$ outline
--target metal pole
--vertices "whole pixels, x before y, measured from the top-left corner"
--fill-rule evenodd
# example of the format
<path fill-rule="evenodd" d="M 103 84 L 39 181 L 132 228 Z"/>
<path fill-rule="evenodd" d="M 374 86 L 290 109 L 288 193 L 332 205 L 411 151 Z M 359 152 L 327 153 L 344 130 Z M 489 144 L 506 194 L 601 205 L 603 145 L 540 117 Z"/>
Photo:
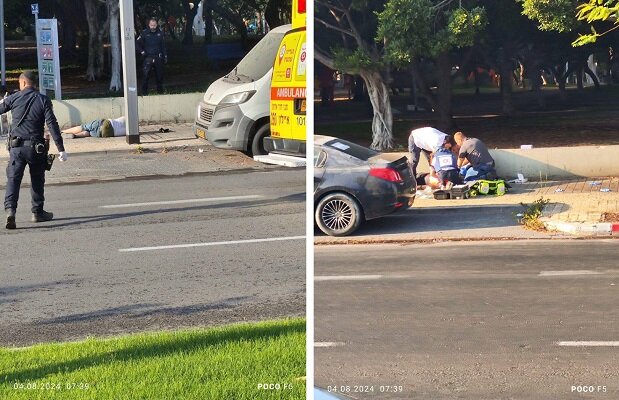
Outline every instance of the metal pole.
<path fill-rule="evenodd" d="M 37 50 L 38 69 L 39 85 L 39 92 L 45 95 L 46 91 L 45 87 L 43 83 L 42 62 L 41 46 L 40 41 L 39 32 L 40 26 L 39 28 L 38 9 L 38 3 L 37 6 L 37 10 L 33 13 L 35 18 L 35 38 Z"/>
<path fill-rule="evenodd" d="M 120 14 L 122 38 L 121 42 L 123 63 L 124 108 L 126 124 L 126 140 L 128 144 L 140 144 L 138 120 L 138 104 L 137 81 L 136 70 L 134 17 L 133 8 L 133 0 L 120 0 Z"/>
<path fill-rule="evenodd" d="M 4 91 L 6 87 L 6 75 L 5 52 L 5 43 L 4 20 L 4 0 L 0 0 L 0 28 L 1 26 L 0 33 L 0 58 L 1 80 L 1 84 Z"/>

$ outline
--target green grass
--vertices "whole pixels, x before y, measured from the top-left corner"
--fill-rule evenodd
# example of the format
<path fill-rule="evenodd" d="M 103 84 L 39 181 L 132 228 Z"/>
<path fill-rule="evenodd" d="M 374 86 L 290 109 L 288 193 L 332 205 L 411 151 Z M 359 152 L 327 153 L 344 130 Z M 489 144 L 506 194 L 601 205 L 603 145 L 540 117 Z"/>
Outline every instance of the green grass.
<path fill-rule="evenodd" d="M 96 338 L 70 343 L 42 344 L 22 349 L 0 348 L 0 399 L 9 399 L 223 399 L 305 399 L 305 319 L 288 319 L 286 320 L 248 324 L 238 324 L 219 328 L 138 334 L 109 339 Z M 264 390 L 257 388 L 260 383 L 280 384 L 280 390 Z"/>

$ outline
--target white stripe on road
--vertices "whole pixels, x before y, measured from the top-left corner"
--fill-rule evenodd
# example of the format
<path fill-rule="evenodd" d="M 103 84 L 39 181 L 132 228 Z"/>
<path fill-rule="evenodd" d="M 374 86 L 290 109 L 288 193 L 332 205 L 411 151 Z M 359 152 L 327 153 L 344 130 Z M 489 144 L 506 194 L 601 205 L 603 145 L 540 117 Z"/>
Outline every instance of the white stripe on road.
<path fill-rule="evenodd" d="M 257 195 L 248 195 L 244 196 L 235 196 L 223 197 L 205 198 L 193 199 L 179 200 L 161 201 L 155 202 L 133 203 L 124 204 L 110 205 L 99 206 L 99 208 L 106 208 L 104 209 L 117 208 L 142 207 L 149 206 L 165 205 L 178 204 L 196 203 L 211 202 L 228 201 L 239 200 L 245 200 L 262 198 L 265 196 Z"/>
<path fill-rule="evenodd" d="M 369 280 L 374 280 L 379 279 L 383 277 L 383 275 L 335 275 L 333 276 L 315 276 L 314 280 L 318 282 L 323 281 L 348 281 Z"/>
<path fill-rule="evenodd" d="M 590 270 L 565 270 L 561 271 L 541 271 L 538 276 L 567 276 L 588 275 L 599 275 L 603 273 L 599 272 L 598 272 Z"/>
<path fill-rule="evenodd" d="M 558 346 L 573 347 L 619 347 L 619 341 L 561 341 L 556 343 Z"/>
<path fill-rule="evenodd" d="M 333 347 L 343 346 L 346 344 L 343 342 L 315 342 L 314 345 L 314 347 L 322 348 Z"/>
<path fill-rule="evenodd" d="M 119 249 L 119 252 L 128 252 L 151 251 L 158 250 L 173 249 L 197 247 L 218 246 L 240 244 L 262 243 L 267 242 L 301 240 L 305 240 L 306 236 L 293 236 L 289 237 L 280 237 L 272 238 L 254 239 L 244 240 L 228 241 L 214 242 L 200 243 L 186 244 L 172 245 L 148 247 L 143 247 Z"/>

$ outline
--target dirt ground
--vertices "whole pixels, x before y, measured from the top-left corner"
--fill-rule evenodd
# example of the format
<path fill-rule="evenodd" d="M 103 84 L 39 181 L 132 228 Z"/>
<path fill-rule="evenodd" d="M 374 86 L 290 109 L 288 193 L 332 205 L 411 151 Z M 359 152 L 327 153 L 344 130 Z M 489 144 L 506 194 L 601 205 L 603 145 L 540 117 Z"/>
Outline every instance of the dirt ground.
<path fill-rule="evenodd" d="M 533 92 L 518 89 L 514 94 L 515 114 L 510 117 L 501 115 L 501 96 L 496 90 L 478 95 L 463 93 L 454 96 L 454 127 L 450 133 L 460 130 L 471 136 L 481 139 L 491 148 L 518 148 L 523 144 L 535 147 L 604 145 L 619 144 L 619 110 L 615 105 L 619 100 L 619 87 L 603 87 L 598 90 L 590 88 L 580 91 L 574 88 L 568 90 L 567 102 L 560 102 L 557 90 L 548 89 L 545 91 L 546 107 L 542 109 L 538 108 Z M 342 100 L 324 107 L 317 101 L 315 108 L 315 133 L 340 137 L 368 146 L 371 142 L 371 125 L 372 109 L 367 103 Z M 406 148 L 408 135 L 412 129 L 424 126 L 436 126 L 432 112 L 419 112 L 407 111 L 407 104 L 411 102 L 409 96 L 395 96 L 391 98 L 394 111 L 394 135 L 396 148 Z"/>
<path fill-rule="evenodd" d="M 615 223 L 619 222 L 619 213 L 607 212 L 602 215 L 602 222 L 606 222 Z"/>

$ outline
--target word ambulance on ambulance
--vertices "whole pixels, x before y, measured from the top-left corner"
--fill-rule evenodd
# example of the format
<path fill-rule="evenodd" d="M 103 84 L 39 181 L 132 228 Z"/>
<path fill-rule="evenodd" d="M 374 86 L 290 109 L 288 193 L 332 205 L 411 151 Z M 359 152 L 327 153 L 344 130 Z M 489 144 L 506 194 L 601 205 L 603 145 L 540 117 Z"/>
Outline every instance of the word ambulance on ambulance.
<path fill-rule="evenodd" d="M 270 136 L 264 138 L 264 148 L 268 155 L 253 156 L 257 161 L 288 166 L 306 166 L 306 77 L 307 54 L 306 39 L 306 0 L 293 0 L 292 21 L 292 29 L 285 34 L 281 42 L 274 61 L 271 85 L 270 108 Z"/>

